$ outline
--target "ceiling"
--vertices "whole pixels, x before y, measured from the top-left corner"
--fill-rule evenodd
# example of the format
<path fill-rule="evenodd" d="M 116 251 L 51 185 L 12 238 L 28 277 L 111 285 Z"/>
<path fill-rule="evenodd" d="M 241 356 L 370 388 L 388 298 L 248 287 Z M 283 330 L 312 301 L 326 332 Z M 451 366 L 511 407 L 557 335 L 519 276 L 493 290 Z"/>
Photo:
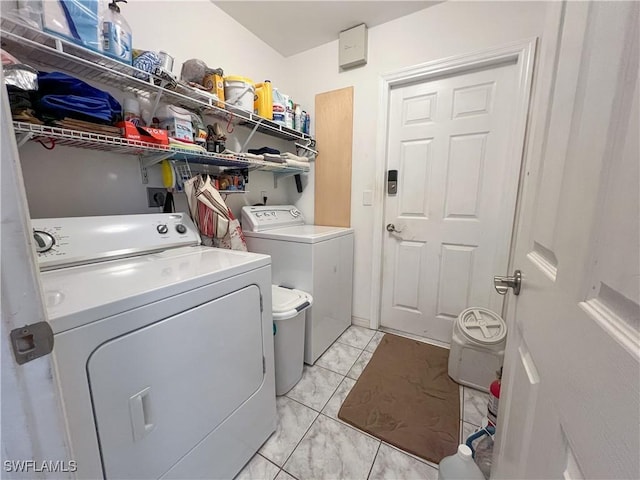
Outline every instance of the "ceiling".
<path fill-rule="evenodd" d="M 238 1 L 211 1 L 216 5 L 257 36 L 285 57 L 293 55 L 337 39 L 339 32 L 364 22 L 369 28 L 429 7 L 440 2 L 434 1 Z"/>

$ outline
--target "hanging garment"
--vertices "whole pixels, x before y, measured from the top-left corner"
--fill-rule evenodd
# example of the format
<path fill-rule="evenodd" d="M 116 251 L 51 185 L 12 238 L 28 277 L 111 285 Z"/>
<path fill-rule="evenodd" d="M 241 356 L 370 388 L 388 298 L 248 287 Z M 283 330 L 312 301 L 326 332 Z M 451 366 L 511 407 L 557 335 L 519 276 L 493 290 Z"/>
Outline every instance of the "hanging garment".
<path fill-rule="evenodd" d="M 220 239 L 214 239 L 213 243 L 216 247 L 242 251 L 248 251 L 245 238 L 242 231 L 239 221 L 235 218 L 230 210 L 228 211 L 230 219 L 227 235 Z"/>
<path fill-rule="evenodd" d="M 201 235 L 210 238 L 222 238 L 227 234 L 229 226 L 229 219 L 228 208 L 219 193 L 212 184 L 209 175 L 204 180 L 199 175 L 187 180 L 184 184 L 185 192 L 187 195 L 189 205 L 190 215 L 198 227 Z"/>
<path fill-rule="evenodd" d="M 203 178 L 198 175 L 184 182 L 184 190 L 187 197 L 190 215 L 199 230 L 204 245 L 243 251 L 247 251 L 246 243 L 239 222 L 228 208 L 218 191 L 213 185 L 209 176 Z"/>

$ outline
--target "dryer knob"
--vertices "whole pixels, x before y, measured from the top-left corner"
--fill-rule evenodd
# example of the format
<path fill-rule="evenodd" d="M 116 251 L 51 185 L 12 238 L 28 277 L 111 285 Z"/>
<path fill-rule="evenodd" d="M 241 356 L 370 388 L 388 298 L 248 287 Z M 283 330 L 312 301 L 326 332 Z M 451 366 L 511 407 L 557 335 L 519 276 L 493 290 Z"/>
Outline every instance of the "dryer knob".
<path fill-rule="evenodd" d="M 34 230 L 33 235 L 34 239 L 36 243 L 36 249 L 37 253 L 42 253 L 46 252 L 52 248 L 55 243 L 55 240 L 53 236 L 47 232 Z"/>
<path fill-rule="evenodd" d="M 168 228 L 167 225 L 163 224 L 161 224 L 157 226 L 157 229 L 158 233 L 162 234 L 166 234 L 168 232 Z"/>
<path fill-rule="evenodd" d="M 187 229 L 183 224 L 180 224 L 176 225 L 176 230 L 179 234 L 183 234 L 186 233 Z"/>

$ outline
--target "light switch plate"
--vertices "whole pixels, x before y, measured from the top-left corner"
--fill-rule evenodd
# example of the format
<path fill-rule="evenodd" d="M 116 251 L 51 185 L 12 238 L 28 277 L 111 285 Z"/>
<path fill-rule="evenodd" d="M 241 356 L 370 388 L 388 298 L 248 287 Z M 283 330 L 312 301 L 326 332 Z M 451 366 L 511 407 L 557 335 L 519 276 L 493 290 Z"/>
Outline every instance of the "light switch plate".
<path fill-rule="evenodd" d="M 373 193 L 371 190 L 367 190 L 363 192 L 363 206 L 371 206 L 373 202 Z"/>
<path fill-rule="evenodd" d="M 345 69 L 367 64 L 368 42 L 368 30 L 366 24 L 362 24 L 339 33 L 339 67 Z"/>

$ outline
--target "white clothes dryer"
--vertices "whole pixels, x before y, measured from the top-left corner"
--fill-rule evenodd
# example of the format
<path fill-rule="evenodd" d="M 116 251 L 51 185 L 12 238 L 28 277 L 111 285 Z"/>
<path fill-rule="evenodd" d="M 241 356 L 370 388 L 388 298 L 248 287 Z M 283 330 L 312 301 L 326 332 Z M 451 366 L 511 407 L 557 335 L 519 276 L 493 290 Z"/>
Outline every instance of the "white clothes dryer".
<path fill-rule="evenodd" d="M 292 205 L 276 206 L 245 206 L 242 210 L 242 226 L 249 251 L 271 255 L 273 284 L 309 292 L 313 298 L 313 305 L 307 310 L 305 330 L 305 345 L 304 362 L 312 365 L 324 352 L 351 324 L 353 279 L 353 248 L 354 242 L 353 229 L 349 228 L 311 225 L 306 224 L 302 213 Z"/>
<path fill-rule="evenodd" d="M 53 358 L 66 416 L 73 458 L 77 463 L 76 478 L 233 478 L 275 429 L 276 419 L 272 324 L 270 262 L 268 256 L 199 246 L 199 234 L 189 218 L 181 213 L 32 220 L 49 322 L 54 332 Z"/>

